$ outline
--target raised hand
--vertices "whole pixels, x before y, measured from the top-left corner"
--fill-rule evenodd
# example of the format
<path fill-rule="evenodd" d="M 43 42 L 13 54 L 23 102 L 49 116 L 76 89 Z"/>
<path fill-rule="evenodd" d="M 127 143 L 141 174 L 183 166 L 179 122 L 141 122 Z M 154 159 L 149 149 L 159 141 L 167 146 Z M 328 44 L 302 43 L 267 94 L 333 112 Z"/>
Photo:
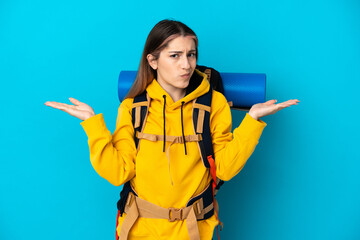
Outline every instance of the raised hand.
<path fill-rule="evenodd" d="M 255 119 L 256 120 L 257 120 L 262 117 L 273 114 L 283 109 L 292 105 L 297 105 L 300 101 L 296 99 L 292 99 L 281 103 L 275 104 L 278 101 L 276 100 L 270 100 L 264 103 L 262 103 L 254 104 L 249 111 L 249 115 Z"/>
<path fill-rule="evenodd" d="M 88 105 L 77 100 L 73 98 L 69 98 L 70 102 L 76 105 L 71 105 L 63 103 L 53 102 L 48 101 L 44 104 L 47 106 L 62 110 L 63 111 L 69 113 L 69 114 L 82 120 L 85 120 L 93 116 L 95 116 L 94 110 Z"/>

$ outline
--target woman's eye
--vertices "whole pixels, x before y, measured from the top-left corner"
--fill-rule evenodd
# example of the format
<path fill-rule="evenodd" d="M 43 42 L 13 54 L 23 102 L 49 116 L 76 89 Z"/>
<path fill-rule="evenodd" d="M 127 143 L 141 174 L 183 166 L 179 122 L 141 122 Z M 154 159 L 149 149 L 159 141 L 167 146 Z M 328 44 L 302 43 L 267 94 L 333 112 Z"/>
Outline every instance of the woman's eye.
<path fill-rule="evenodd" d="M 197 55 L 195 53 L 191 53 L 187 56 L 191 57 L 195 57 Z"/>
<path fill-rule="evenodd" d="M 170 57 L 175 58 L 179 57 L 178 56 L 178 54 L 172 54 L 174 55 L 170 55 Z"/>

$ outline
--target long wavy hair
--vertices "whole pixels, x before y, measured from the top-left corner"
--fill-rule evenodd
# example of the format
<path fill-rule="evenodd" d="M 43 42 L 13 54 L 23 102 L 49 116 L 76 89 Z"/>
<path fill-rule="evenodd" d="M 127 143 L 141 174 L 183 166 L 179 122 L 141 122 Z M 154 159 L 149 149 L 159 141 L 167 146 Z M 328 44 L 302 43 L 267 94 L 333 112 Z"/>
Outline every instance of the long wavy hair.
<path fill-rule="evenodd" d="M 193 36 L 194 38 L 196 50 L 196 59 L 198 59 L 198 40 L 196 34 L 187 26 L 185 24 L 178 21 L 165 19 L 157 23 L 152 29 L 147 37 L 146 41 L 140 62 L 136 78 L 133 84 L 125 98 L 132 98 L 142 93 L 146 88 L 152 81 L 153 79 L 157 77 L 157 73 L 149 64 L 147 59 L 147 55 L 149 54 L 153 55 L 155 59 L 158 59 L 162 50 L 167 47 L 169 42 L 177 37 L 182 36 Z"/>

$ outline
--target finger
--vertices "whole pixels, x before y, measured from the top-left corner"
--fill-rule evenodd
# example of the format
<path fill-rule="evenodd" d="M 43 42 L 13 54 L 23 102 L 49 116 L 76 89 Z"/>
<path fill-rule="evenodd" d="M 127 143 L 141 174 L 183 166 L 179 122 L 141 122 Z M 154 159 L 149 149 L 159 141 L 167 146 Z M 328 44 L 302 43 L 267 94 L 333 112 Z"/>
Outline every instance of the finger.
<path fill-rule="evenodd" d="M 83 103 L 78 100 L 74 98 L 71 97 L 69 98 L 70 102 L 71 102 L 76 105 L 79 105 Z"/>
<path fill-rule="evenodd" d="M 73 116 L 78 117 L 79 113 L 81 113 L 81 110 L 77 110 L 76 107 L 77 106 L 72 105 L 62 104 L 58 104 L 57 103 L 56 108 Z"/>
<path fill-rule="evenodd" d="M 283 102 L 276 105 L 280 106 L 289 106 L 294 104 L 294 103 L 290 101 L 285 101 L 287 102 Z"/>
<path fill-rule="evenodd" d="M 271 99 L 273 100 L 270 100 L 264 103 L 264 104 L 269 105 L 275 104 L 277 101 L 276 99 Z"/>
<path fill-rule="evenodd" d="M 296 99 L 292 99 L 294 100 L 290 100 L 289 99 L 288 104 L 293 105 L 297 105 L 300 101 Z"/>
<path fill-rule="evenodd" d="M 294 105 L 298 103 L 299 101 L 300 103 L 300 101 L 296 99 L 291 99 L 293 100 L 289 100 L 278 104 L 289 105 Z"/>
<path fill-rule="evenodd" d="M 286 102 L 296 103 L 301 102 L 297 99 L 291 99 L 287 101 Z"/>
<path fill-rule="evenodd" d="M 48 101 L 44 103 L 46 106 L 51 106 L 49 107 L 57 108 L 59 103 L 55 102 L 52 102 Z"/>
<path fill-rule="evenodd" d="M 288 101 L 281 103 L 277 104 L 277 107 L 281 109 L 292 106 L 293 105 L 297 105 L 297 102 L 293 101 Z"/>
<path fill-rule="evenodd" d="M 75 107 L 75 106 L 62 103 L 54 102 L 46 102 L 45 105 L 58 109 L 62 110 L 67 109 L 71 109 Z"/>

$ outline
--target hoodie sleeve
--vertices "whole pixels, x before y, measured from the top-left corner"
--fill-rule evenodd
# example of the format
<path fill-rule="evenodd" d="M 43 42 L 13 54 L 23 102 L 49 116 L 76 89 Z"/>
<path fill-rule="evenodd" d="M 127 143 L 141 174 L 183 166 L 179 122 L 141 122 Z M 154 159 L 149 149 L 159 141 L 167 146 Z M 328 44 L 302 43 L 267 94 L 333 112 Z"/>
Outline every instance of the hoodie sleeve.
<path fill-rule="evenodd" d="M 247 113 L 239 126 L 231 134 L 231 128 L 232 124 L 230 108 L 225 98 L 221 93 L 214 91 L 211 108 L 210 122 L 212 137 L 215 159 L 217 177 L 224 181 L 228 181 L 241 171 L 246 162 L 253 152 L 258 142 L 263 130 L 267 124 L 261 120 L 258 121 L 254 119 Z"/>
<path fill-rule="evenodd" d="M 88 137 L 88 141 L 90 153 L 90 159 L 93 167 L 100 176 L 106 179 L 112 184 L 118 186 L 126 182 L 135 176 L 135 160 L 137 152 L 133 137 L 134 132 L 131 114 L 132 99 L 126 99 L 121 104 L 118 110 L 118 115 L 116 123 L 116 129 L 113 134 L 108 130 L 105 124 L 102 113 L 96 115 L 80 123 L 82 126 Z"/>

